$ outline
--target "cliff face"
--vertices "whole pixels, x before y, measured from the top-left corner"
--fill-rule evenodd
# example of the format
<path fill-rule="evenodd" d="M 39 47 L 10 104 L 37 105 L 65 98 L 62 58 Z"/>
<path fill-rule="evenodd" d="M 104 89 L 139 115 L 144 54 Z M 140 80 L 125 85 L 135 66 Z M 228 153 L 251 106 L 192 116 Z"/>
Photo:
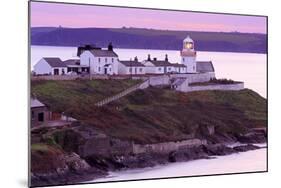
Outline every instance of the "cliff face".
<path fill-rule="evenodd" d="M 32 144 L 31 149 L 31 182 L 32 186 L 42 186 L 51 185 L 66 184 L 75 183 L 84 180 L 84 181 L 91 180 L 96 177 L 105 175 L 106 173 L 103 171 L 90 166 L 84 159 L 80 158 L 80 156 L 73 152 L 66 152 L 57 145 L 53 145 L 45 143 L 35 143 L 37 144 Z"/>

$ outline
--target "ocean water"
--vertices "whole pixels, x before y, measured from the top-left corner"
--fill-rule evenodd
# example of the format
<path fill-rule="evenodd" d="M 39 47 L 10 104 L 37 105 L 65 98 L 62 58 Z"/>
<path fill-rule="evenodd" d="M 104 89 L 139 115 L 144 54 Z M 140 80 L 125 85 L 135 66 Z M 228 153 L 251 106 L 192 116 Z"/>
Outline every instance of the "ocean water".
<path fill-rule="evenodd" d="M 262 96 L 266 98 L 267 78 L 267 71 L 266 54 L 242 53 L 218 52 L 209 52 L 197 51 L 197 60 L 207 61 L 211 60 L 214 66 L 217 78 L 226 78 L 235 80 L 240 81 L 244 81 L 246 89 L 247 87 L 257 92 Z M 156 50 L 134 49 L 115 49 L 115 51 L 119 56 L 119 60 L 126 60 L 133 59 L 136 55 L 140 61 L 146 59 L 148 54 L 159 59 L 164 59 L 167 53 L 170 63 L 180 63 L 181 60 L 179 51 L 171 50 Z M 59 57 L 63 60 L 70 59 L 70 58 L 79 59 L 76 55 L 77 51 L 77 47 L 63 47 L 41 46 L 31 46 L 31 70 L 33 70 L 33 66 L 43 57 Z"/>
<path fill-rule="evenodd" d="M 267 171 L 266 160 L 266 147 L 261 149 L 255 150 L 223 156 L 217 156 L 213 159 L 202 159 L 186 162 L 180 162 L 148 168 L 122 171 L 110 172 L 108 176 L 104 178 L 97 179 L 90 182 L 120 181 L 123 180 L 150 179 L 153 178 L 163 178 L 172 177 L 189 176 L 208 175 L 232 173 L 239 173 L 263 171 Z"/>

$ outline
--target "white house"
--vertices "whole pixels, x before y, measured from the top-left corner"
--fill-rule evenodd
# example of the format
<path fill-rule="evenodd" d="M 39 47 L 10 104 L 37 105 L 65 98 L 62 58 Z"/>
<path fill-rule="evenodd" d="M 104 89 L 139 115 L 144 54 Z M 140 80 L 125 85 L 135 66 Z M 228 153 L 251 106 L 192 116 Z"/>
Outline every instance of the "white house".
<path fill-rule="evenodd" d="M 182 64 L 184 64 L 187 68 L 187 73 L 196 73 L 196 52 L 194 48 L 194 43 L 192 39 L 188 36 L 183 40 L 183 48 L 181 52 Z"/>
<path fill-rule="evenodd" d="M 146 74 L 145 69 L 145 67 L 141 62 L 140 63 L 136 57 L 132 62 L 132 60 L 128 61 L 124 61 L 120 60 L 119 62 L 118 69 L 118 74 L 125 75 L 139 75 Z"/>
<path fill-rule="evenodd" d="M 62 75 L 66 73 L 67 73 L 67 67 L 63 61 L 62 62 L 60 58 L 56 58 L 51 57 L 47 58 L 43 58 L 37 62 L 34 66 L 34 71 L 36 74 L 37 75 Z"/>
<path fill-rule="evenodd" d="M 187 71 L 186 66 L 183 64 L 174 63 L 170 63 L 168 60 L 168 57 L 166 53 L 165 60 L 157 60 L 157 58 L 155 58 L 151 59 L 149 54 L 147 60 L 145 60 L 141 63 L 144 64 L 146 69 L 146 73 L 151 74 L 158 74 L 175 73 L 186 73 Z"/>
<path fill-rule="evenodd" d="M 90 74 L 103 74 L 114 75 L 118 74 L 118 63 L 119 65 L 118 55 L 113 51 L 113 47 L 112 44 L 108 44 L 108 49 L 104 49 L 95 47 L 88 45 L 79 49 L 78 47 L 78 56 L 80 56 L 80 64 L 85 66 L 89 66 L 90 70 Z"/>

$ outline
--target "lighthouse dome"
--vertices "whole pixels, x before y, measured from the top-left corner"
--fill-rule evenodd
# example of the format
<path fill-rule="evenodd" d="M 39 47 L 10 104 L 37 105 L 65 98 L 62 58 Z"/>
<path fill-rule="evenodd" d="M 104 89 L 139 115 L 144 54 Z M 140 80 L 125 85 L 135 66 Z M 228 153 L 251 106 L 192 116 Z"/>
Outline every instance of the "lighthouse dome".
<path fill-rule="evenodd" d="M 193 41 L 190 37 L 189 34 L 184 40 L 183 42 L 186 42 L 193 43 Z"/>

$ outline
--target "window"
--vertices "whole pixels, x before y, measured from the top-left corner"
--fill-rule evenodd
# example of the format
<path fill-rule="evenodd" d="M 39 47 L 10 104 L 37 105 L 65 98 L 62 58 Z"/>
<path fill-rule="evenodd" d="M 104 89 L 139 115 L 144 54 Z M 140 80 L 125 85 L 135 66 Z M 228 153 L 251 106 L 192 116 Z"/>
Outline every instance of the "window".
<path fill-rule="evenodd" d="M 157 69 L 160 71 L 163 69 L 161 67 Z"/>
<path fill-rule="evenodd" d="M 32 113 L 31 119 L 34 120 L 35 118 L 35 114 L 33 110 Z"/>
<path fill-rule="evenodd" d="M 114 58 L 112 58 L 112 64 L 114 62 Z"/>
<path fill-rule="evenodd" d="M 193 70 L 195 70 L 195 66 L 193 66 Z"/>
<path fill-rule="evenodd" d="M 98 72 L 102 71 L 101 70 L 101 67 L 98 67 Z"/>
<path fill-rule="evenodd" d="M 101 60 L 99 57 L 98 60 L 99 64 Z"/>
<path fill-rule="evenodd" d="M 105 62 L 107 63 L 107 58 L 105 58 Z"/>
<path fill-rule="evenodd" d="M 185 58 L 182 58 L 182 61 L 185 62 Z"/>
<path fill-rule="evenodd" d="M 142 68 L 139 68 L 139 72 L 142 72 Z"/>
<path fill-rule="evenodd" d="M 129 72 L 132 73 L 132 68 L 129 68 Z"/>
<path fill-rule="evenodd" d="M 109 68 L 110 73 L 111 72 L 111 68 Z"/>
<path fill-rule="evenodd" d="M 90 58 L 88 58 L 88 61 L 90 65 Z"/>
<path fill-rule="evenodd" d="M 42 112 L 38 113 L 38 120 L 39 122 L 43 122 L 44 120 L 44 114 L 45 113 Z"/>
<path fill-rule="evenodd" d="M 171 67 L 169 67 L 168 69 L 170 72 L 171 68 Z"/>

